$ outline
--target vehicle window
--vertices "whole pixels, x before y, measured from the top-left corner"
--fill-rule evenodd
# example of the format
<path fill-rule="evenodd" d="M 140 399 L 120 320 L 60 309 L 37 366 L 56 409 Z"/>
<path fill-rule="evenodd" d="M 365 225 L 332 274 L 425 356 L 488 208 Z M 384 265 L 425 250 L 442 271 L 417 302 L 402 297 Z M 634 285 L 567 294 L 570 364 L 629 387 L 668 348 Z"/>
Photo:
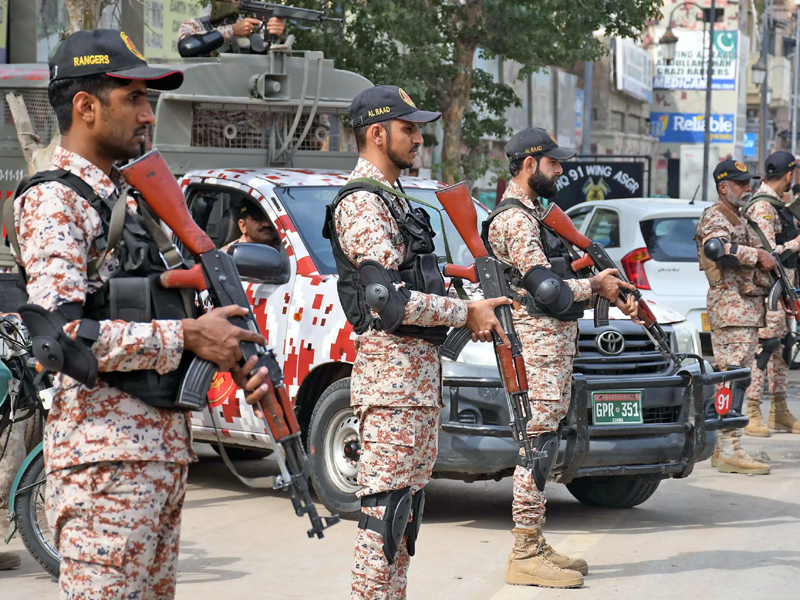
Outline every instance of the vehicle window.
<path fill-rule="evenodd" d="M 257 204 L 250 196 L 234 190 L 217 187 L 209 187 L 201 186 L 190 190 L 188 201 L 189 211 L 193 219 L 209 236 L 215 244 L 218 249 L 242 236 L 237 223 L 239 219 L 238 213 L 243 199 L 248 198 Z"/>
<path fill-rule="evenodd" d="M 322 233 L 326 212 L 326 206 L 332 202 L 339 188 L 332 187 L 277 187 L 275 191 L 296 227 L 310 255 L 321 274 L 336 274 L 336 267 L 329 240 L 323 238 Z M 446 214 L 442 209 L 448 243 L 452 254 L 453 261 L 460 264 L 468 264 L 473 262 L 471 255 Z M 441 233 L 441 222 L 438 211 L 422 206 L 431 216 L 431 224 L 437 234 L 435 238 L 436 252 L 443 259 L 445 253 Z M 407 194 L 436 207 L 441 207 L 435 195 L 435 190 L 411 189 Z M 487 211 L 476 204 L 479 221 L 483 221 L 488 215 Z"/>
<path fill-rule="evenodd" d="M 587 237 L 607 248 L 620 248 L 619 216 L 617 212 L 613 210 L 598 208 L 593 215 L 586 233 Z"/>
<path fill-rule="evenodd" d="M 580 230 L 585 220 L 594 208 L 595 207 L 582 207 L 584 208 L 577 209 L 573 211 L 568 211 L 567 213 L 574 225 L 576 229 Z"/>
<path fill-rule="evenodd" d="M 678 262 L 698 262 L 697 247 L 694 238 L 698 218 L 685 217 L 687 218 L 674 218 L 645 220 L 640 223 L 641 230 L 648 250 L 654 260 Z"/>

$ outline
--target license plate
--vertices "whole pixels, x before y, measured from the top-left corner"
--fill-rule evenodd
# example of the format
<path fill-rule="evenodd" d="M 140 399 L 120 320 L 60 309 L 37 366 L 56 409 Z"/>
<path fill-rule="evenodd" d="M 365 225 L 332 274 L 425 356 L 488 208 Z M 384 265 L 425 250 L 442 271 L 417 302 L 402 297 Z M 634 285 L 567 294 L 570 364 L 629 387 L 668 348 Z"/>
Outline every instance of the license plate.
<path fill-rule="evenodd" d="M 702 330 L 705 332 L 709 332 L 710 330 L 710 323 L 708 318 L 708 314 L 705 312 L 701 313 Z"/>
<path fill-rule="evenodd" d="M 642 391 L 615 391 L 611 392 L 592 392 L 592 412 L 594 425 L 637 424 L 643 424 L 641 400 Z"/>

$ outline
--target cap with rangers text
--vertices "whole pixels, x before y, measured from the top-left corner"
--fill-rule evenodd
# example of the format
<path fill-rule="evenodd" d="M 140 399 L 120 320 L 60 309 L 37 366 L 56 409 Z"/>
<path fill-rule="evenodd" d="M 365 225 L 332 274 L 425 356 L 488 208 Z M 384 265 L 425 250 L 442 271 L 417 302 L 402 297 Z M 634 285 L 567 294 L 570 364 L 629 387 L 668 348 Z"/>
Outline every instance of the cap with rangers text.
<path fill-rule="evenodd" d="M 417 108 L 413 101 L 403 89 L 396 86 L 378 85 L 363 91 L 354 98 L 348 109 L 352 120 L 352 127 L 356 128 L 393 119 L 399 119 L 415 123 L 428 123 L 438 120 L 441 116 L 441 112 L 424 111 Z"/>
<path fill-rule="evenodd" d="M 749 172 L 745 164 L 739 161 L 731 160 L 724 160 L 718 164 L 714 170 L 713 175 L 716 184 L 727 180 L 742 181 L 748 181 L 751 179 L 759 179 L 759 176 Z"/>
<path fill-rule="evenodd" d="M 778 151 L 768 156 L 765 162 L 765 173 L 768 175 L 776 175 L 786 173 L 796 168 L 796 162 L 795 158 L 790 152 L 782 151 Z"/>
<path fill-rule="evenodd" d="M 509 160 L 514 161 L 529 156 L 544 155 L 557 160 L 568 160 L 576 156 L 576 150 L 559 147 L 555 138 L 547 129 L 529 127 L 518 132 L 508 142 L 505 149 Z"/>
<path fill-rule="evenodd" d="M 172 90 L 177 88 L 183 83 L 183 73 L 179 71 L 148 66 L 143 56 L 124 32 L 110 29 L 80 30 L 72 34 L 61 43 L 49 62 L 51 81 L 105 74 L 115 78 L 145 81 L 150 88 L 161 90 Z"/>

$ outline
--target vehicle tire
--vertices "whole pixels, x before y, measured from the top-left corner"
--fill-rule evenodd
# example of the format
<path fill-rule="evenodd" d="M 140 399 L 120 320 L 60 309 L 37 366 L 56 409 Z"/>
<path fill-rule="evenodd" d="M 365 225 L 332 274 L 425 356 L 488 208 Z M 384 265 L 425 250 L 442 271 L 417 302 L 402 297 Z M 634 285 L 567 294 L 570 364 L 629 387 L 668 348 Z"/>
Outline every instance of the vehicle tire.
<path fill-rule="evenodd" d="M 18 531 L 24 545 L 30 553 L 49 574 L 58 578 L 60 570 L 60 557 L 55 547 L 54 541 L 48 525 L 44 510 L 46 481 L 45 476 L 44 456 L 41 452 L 26 469 L 20 481 L 19 489 L 24 491 L 16 495 L 14 508 L 17 519 Z"/>
<path fill-rule="evenodd" d="M 584 477 L 576 479 L 565 485 L 571 494 L 582 503 L 591 506 L 610 508 L 630 508 L 642 504 L 654 494 L 660 484 L 660 480 L 652 480 L 634 476 L 615 476 L 613 477 Z"/>
<path fill-rule="evenodd" d="M 312 470 L 311 480 L 321 502 L 331 513 L 338 514 L 342 519 L 357 520 L 360 516 L 360 502 L 355 494 L 359 487 L 357 482 L 358 466 L 358 458 L 355 452 L 360 448 L 359 423 L 350 405 L 350 378 L 344 378 L 334 383 L 325 390 L 317 403 L 311 416 L 307 444 Z"/>
<path fill-rule="evenodd" d="M 230 460 L 235 461 L 260 460 L 268 456 L 272 453 L 270 450 L 252 449 L 233 446 L 225 445 L 225 450 Z M 214 442 L 209 442 L 214 451 L 219 455 L 220 452 L 218 444 Z"/>

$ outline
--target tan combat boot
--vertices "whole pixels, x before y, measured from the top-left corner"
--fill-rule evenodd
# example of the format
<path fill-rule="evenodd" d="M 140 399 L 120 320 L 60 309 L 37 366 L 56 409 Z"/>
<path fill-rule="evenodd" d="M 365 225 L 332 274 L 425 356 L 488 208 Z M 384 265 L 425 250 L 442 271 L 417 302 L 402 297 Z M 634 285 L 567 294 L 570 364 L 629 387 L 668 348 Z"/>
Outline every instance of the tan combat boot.
<path fill-rule="evenodd" d="M 584 575 L 588 574 L 588 564 L 583 558 L 570 558 L 555 551 L 546 541 L 543 535 L 539 538 L 539 545 L 545 557 L 552 562 L 563 569 L 576 571 Z"/>
<path fill-rule="evenodd" d="M 583 585 L 583 576 L 578 572 L 561 568 L 545 556 L 539 544 L 539 540 L 541 536 L 541 527 L 537 526 L 533 528 L 515 528 L 512 532 L 515 538 L 514 547 L 508 558 L 506 579 L 508 584 L 517 585 L 530 585 L 557 588 L 568 588 L 579 587 Z"/>
<path fill-rule="evenodd" d="M 789 433 L 800 434 L 800 421 L 797 420 L 788 409 L 785 394 L 773 394 L 768 420 L 768 425 L 770 429 L 789 432 Z"/>
<path fill-rule="evenodd" d="M 764 423 L 762 413 L 760 407 L 760 401 L 747 400 L 747 415 L 749 419 L 749 425 L 743 430 L 745 434 L 756 437 L 768 437 L 771 435 L 769 430 Z"/>
<path fill-rule="evenodd" d="M 720 452 L 717 461 L 717 468 L 720 473 L 754 474 L 763 475 L 770 473 L 770 467 L 766 464 L 755 459 L 740 447 L 739 438 L 740 434 L 739 431 L 720 431 L 718 439 Z"/>

